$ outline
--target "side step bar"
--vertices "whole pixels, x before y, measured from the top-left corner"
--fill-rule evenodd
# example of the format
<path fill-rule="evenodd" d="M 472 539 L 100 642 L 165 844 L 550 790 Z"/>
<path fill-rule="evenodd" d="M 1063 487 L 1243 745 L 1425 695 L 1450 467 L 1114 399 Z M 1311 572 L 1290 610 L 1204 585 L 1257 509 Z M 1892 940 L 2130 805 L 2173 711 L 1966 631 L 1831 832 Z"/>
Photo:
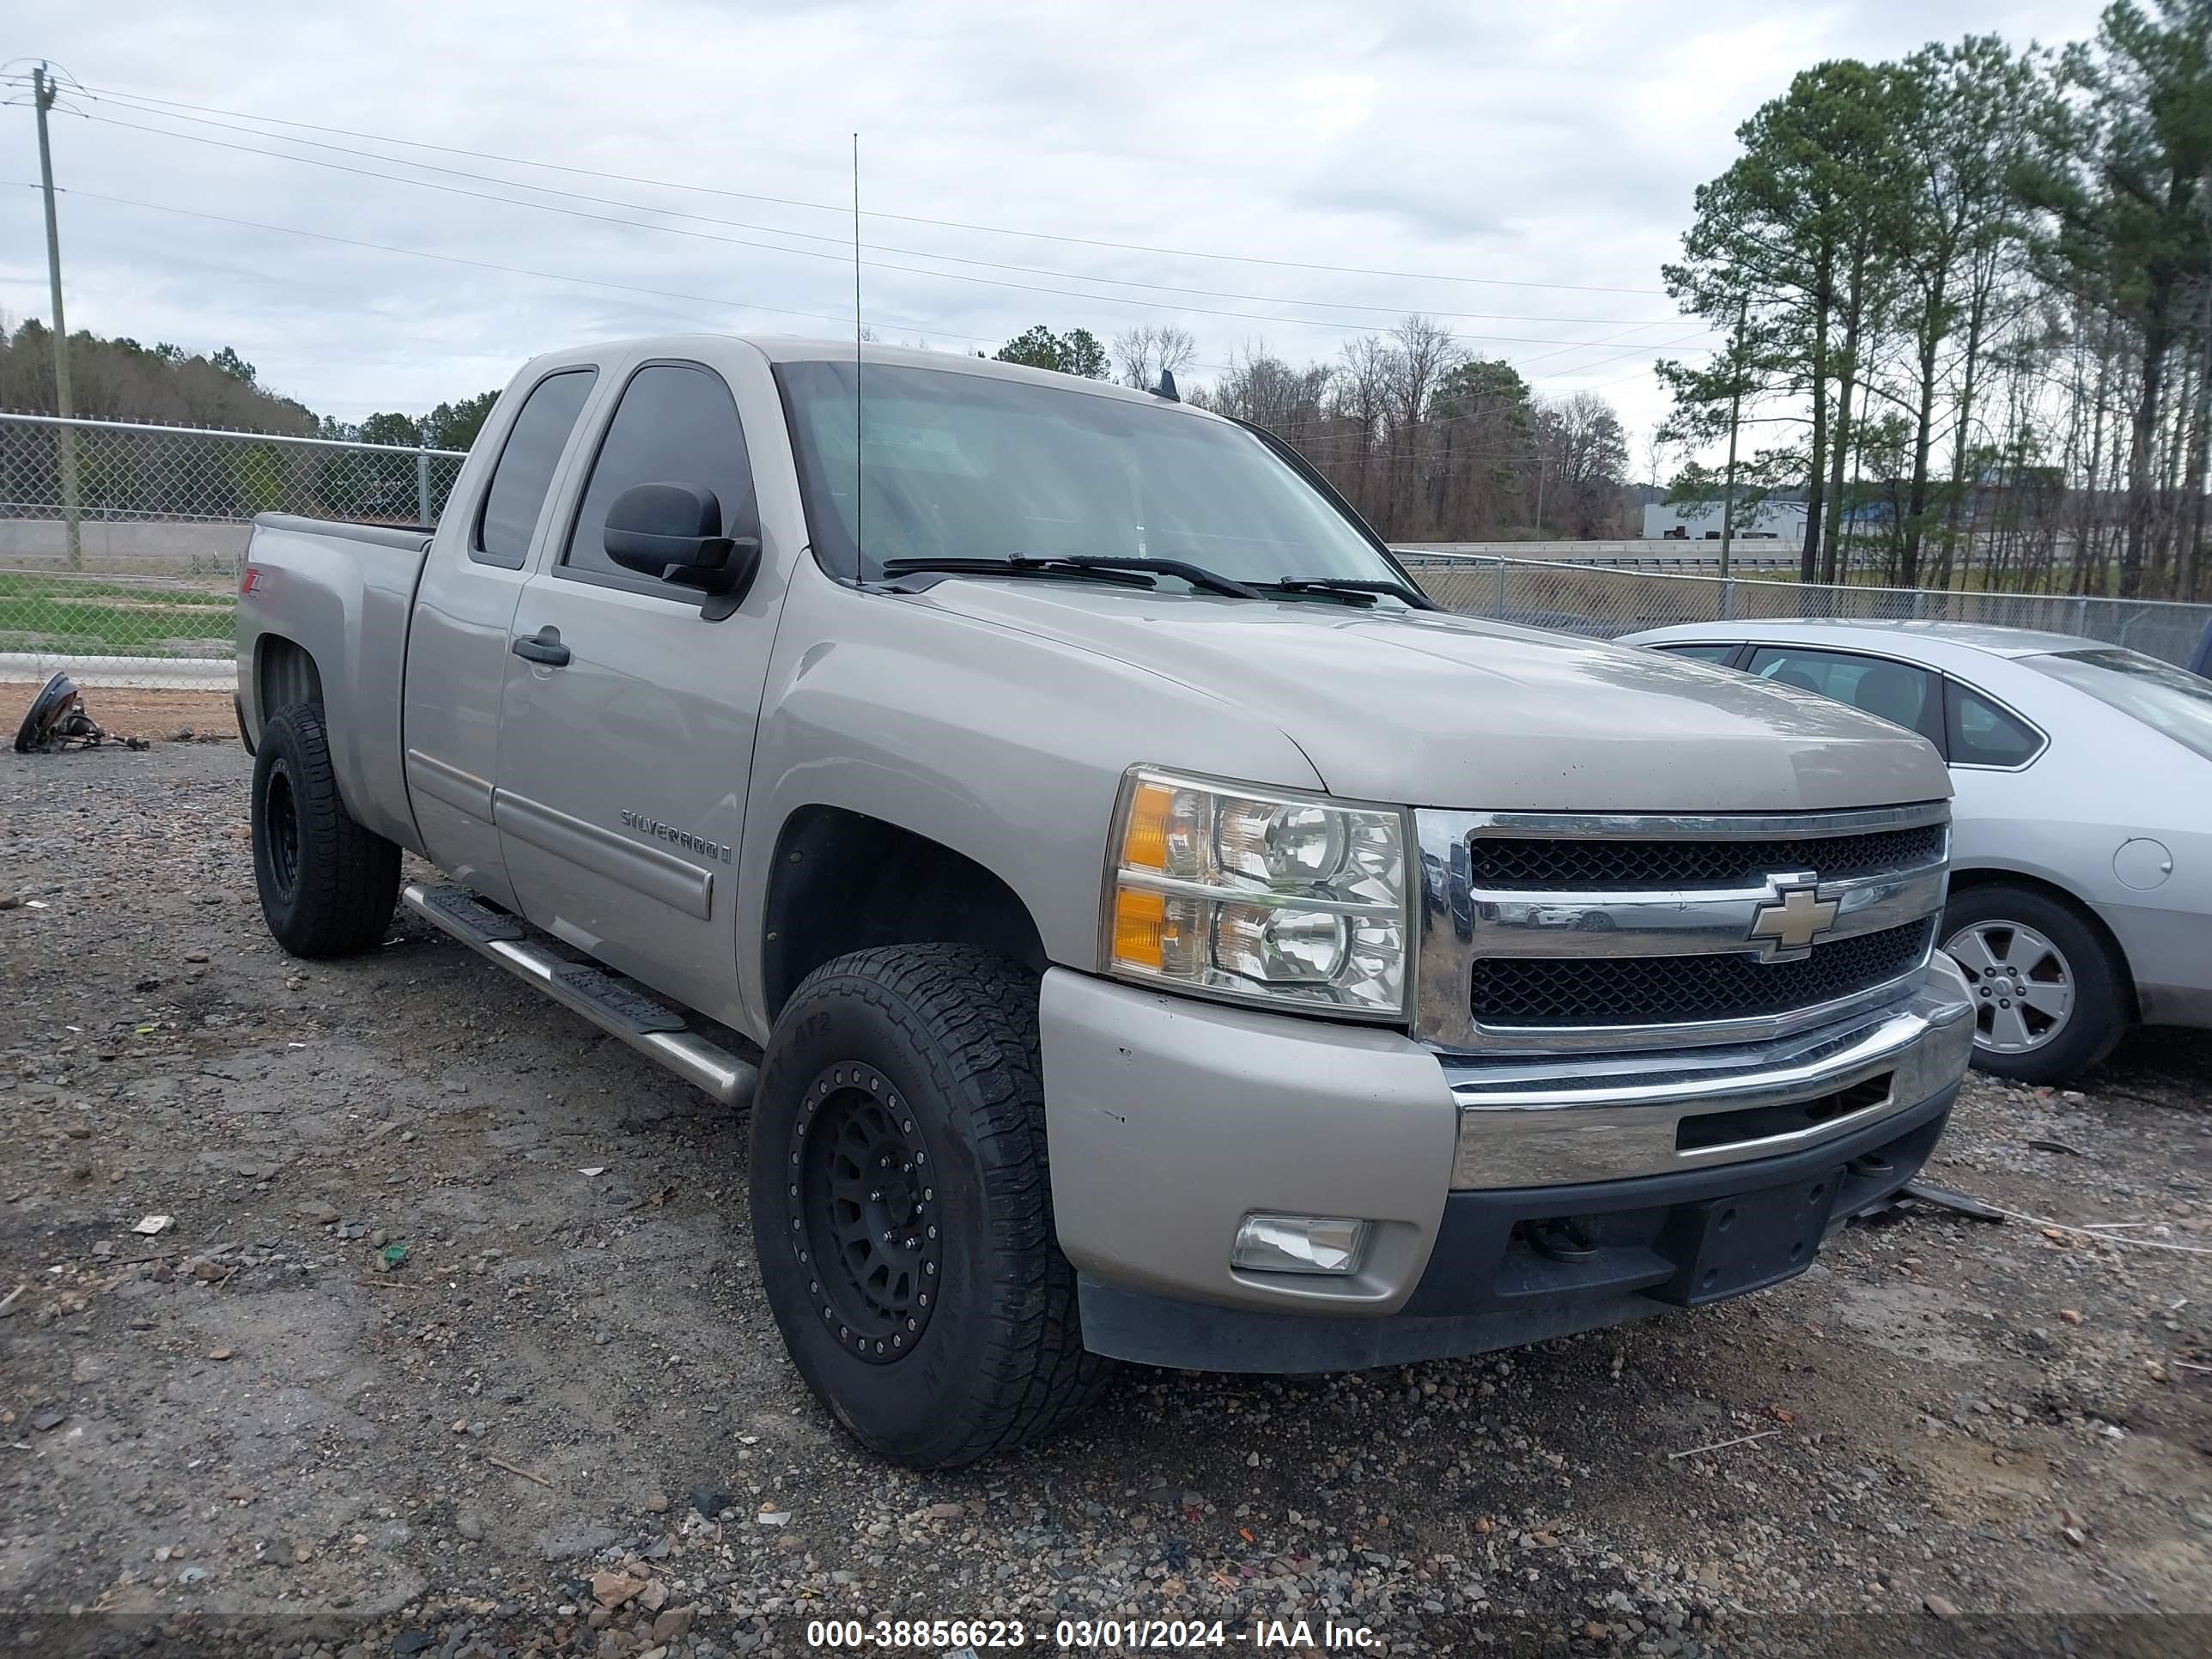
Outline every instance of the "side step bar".
<path fill-rule="evenodd" d="M 758 1075 L 755 1066 L 687 1029 L 682 1015 L 588 964 L 569 963 L 532 941 L 519 920 L 489 907 L 462 888 L 410 882 L 402 886 L 401 901 L 408 908 L 724 1103 L 737 1107 L 749 1103 Z"/>

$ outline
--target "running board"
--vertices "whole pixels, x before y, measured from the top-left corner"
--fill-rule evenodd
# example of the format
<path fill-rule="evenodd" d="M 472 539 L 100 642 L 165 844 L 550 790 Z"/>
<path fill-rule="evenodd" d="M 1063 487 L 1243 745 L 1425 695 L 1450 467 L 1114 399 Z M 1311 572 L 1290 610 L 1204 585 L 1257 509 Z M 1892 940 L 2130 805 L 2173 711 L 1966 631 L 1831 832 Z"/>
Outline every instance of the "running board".
<path fill-rule="evenodd" d="M 570 963 L 532 941 L 516 918 L 493 908 L 461 888 L 404 884 L 399 897 L 406 908 L 726 1105 L 748 1104 L 757 1077 L 755 1066 L 688 1029 L 682 1015 L 588 964 Z"/>

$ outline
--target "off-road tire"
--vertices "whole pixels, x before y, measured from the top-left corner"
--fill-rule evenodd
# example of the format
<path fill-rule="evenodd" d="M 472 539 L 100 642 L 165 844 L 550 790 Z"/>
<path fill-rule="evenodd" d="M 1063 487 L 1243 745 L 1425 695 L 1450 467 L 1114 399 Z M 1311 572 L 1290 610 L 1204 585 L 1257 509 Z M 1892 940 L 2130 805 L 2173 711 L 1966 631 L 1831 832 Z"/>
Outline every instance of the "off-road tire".
<path fill-rule="evenodd" d="M 974 947 L 932 944 L 856 951 L 817 969 L 782 1008 L 766 1049 L 750 1125 L 751 1207 L 757 1254 L 769 1302 L 795 1364 L 813 1394 L 862 1443 L 894 1462 L 921 1470 L 952 1468 L 1048 1436 L 1098 1394 L 1112 1364 L 1083 1348 L 1073 1270 L 1058 1248 L 1053 1219 L 1038 1039 L 1036 977 L 1012 962 Z M 890 1137 L 873 1145 L 907 1148 L 923 1167 L 905 1176 L 884 1163 L 902 1217 L 909 1197 L 920 1207 L 894 1231 L 930 1242 L 901 1258 L 914 1267 L 913 1285 L 934 1285 L 908 1338 L 903 1307 L 872 1334 L 854 1332 L 842 1316 L 861 1293 L 854 1280 L 823 1284 L 860 1244 L 827 1253 L 818 1248 L 838 1190 L 873 1200 L 879 1194 L 834 1187 L 837 1158 L 851 1139 L 830 1133 L 838 1122 L 866 1116 Z M 901 1250 L 903 1238 L 885 1238 L 885 1255 Z"/>
<path fill-rule="evenodd" d="M 253 762 L 252 829 L 254 868 L 260 903 L 270 933 L 286 951 L 299 957 L 322 958 L 356 954 L 380 944 L 392 915 L 399 884 L 401 851 L 396 844 L 362 826 L 346 810 L 335 781 L 321 706 L 301 701 L 281 708 L 264 723 Z"/>
<path fill-rule="evenodd" d="M 2044 936 L 2062 959 L 2073 990 L 2073 1004 L 2063 1028 L 2039 1047 L 2011 1053 L 1994 1051 L 1978 1040 L 1972 1066 L 1992 1075 L 2033 1084 L 2056 1083 L 2070 1078 L 2105 1058 L 2126 1030 L 2130 1018 L 2127 972 L 2104 937 L 2072 907 L 2037 889 L 2005 881 L 1971 884 L 1953 895 L 1944 913 L 1941 939 L 1947 945 L 1972 928 L 2015 925 Z M 1977 970 L 1968 968 L 1969 996 L 1979 1005 L 1984 989 Z"/>

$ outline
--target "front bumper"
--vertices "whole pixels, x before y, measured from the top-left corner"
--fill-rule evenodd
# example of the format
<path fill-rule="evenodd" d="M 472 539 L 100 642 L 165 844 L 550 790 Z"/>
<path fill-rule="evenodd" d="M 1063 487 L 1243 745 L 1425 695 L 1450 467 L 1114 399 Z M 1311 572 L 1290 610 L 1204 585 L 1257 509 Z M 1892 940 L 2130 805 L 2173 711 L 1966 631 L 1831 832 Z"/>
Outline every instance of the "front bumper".
<path fill-rule="evenodd" d="M 1972 1025 L 1963 980 L 1940 953 L 1909 998 L 1839 1027 L 1772 1044 L 1571 1062 L 1523 1055 L 1498 1063 L 1443 1056 L 1401 1035 L 1202 1004 L 1054 969 L 1044 979 L 1040 1024 L 1059 1242 L 1078 1271 L 1087 1346 L 1152 1364 L 1245 1370 L 1331 1369 L 1510 1345 L 1767 1284 L 1802 1268 L 1824 1233 L 1911 1177 L 1936 1141 L 1971 1050 Z M 1361 1217 L 1371 1224 L 1358 1271 L 1342 1277 L 1234 1269 L 1229 1254 L 1240 1223 L 1254 1212 Z M 1527 1247 L 1524 1222 L 1575 1217 L 1595 1235 L 1595 1252 L 1563 1275 Z M 1755 1198 L 1745 1231 L 1723 1246 L 1710 1236 L 1729 1197 Z M 1765 1271 L 1753 1231 L 1783 1253 Z M 1705 1293 L 1676 1280 L 1716 1268 Z M 1793 1206 L 1772 1196 L 1794 1185 L 1804 1193 Z"/>

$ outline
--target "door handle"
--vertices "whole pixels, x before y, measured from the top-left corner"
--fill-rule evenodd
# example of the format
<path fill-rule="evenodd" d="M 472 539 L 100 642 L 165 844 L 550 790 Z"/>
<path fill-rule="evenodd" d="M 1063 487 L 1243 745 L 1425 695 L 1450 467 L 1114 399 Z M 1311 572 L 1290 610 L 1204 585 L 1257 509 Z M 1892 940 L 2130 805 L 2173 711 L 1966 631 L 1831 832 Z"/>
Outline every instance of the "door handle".
<path fill-rule="evenodd" d="M 569 647 L 562 643 L 558 629 L 549 624 L 541 628 L 536 635 L 514 637 L 510 643 L 513 654 L 533 662 L 551 666 L 565 665 L 572 659 Z"/>

